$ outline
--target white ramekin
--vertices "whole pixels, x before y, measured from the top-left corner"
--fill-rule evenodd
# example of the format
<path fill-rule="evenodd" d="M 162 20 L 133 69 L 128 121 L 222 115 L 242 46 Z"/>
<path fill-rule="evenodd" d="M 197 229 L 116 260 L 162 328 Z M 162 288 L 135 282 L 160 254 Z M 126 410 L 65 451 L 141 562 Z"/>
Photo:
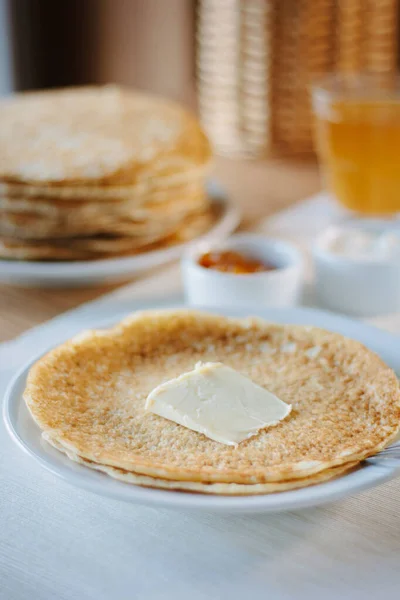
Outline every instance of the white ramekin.
<path fill-rule="evenodd" d="M 192 304 L 206 306 L 246 307 L 251 308 L 274 307 L 284 307 L 296 304 L 300 301 L 302 286 L 303 264 L 301 253 L 292 245 L 283 241 L 255 234 L 237 234 L 221 243 L 207 244 L 199 244 L 187 251 L 181 262 L 181 268 L 184 290 L 187 301 Z M 248 274 L 237 274 L 221 272 L 214 269 L 202 267 L 198 262 L 199 257 L 210 250 L 232 250 L 272 264 L 277 266 L 275 270 Z"/>
<path fill-rule="evenodd" d="M 396 260 L 380 259 L 381 258 L 365 260 L 337 254 L 330 250 L 330 244 L 335 233 L 335 228 L 331 227 L 320 234 L 313 247 L 313 255 L 315 270 L 315 286 L 317 298 L 320 304 L 327 308 L 354 316 L 365 317 L 400 311 L 400 262 Z"/>

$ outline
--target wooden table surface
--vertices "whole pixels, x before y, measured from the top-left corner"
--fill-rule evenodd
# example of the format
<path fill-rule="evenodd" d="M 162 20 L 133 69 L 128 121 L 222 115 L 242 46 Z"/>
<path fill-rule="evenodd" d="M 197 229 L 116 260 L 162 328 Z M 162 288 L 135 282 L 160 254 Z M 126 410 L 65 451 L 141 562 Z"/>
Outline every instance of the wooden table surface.
<path fill-rule="evenodd" d="M 244 218 L 242 228 L 249 229 L 259 220 L 311 195 L 320 189 L 319 177 L 315 163 L 283 160 L 274 160 L 259 162 L 218 158 L 216 162 L 215 175 L 227 189 L 233 202 L 242 208 Z M 28 329 L 82 303 L 96 298 L 118 286 L 96 287 L 85 289 L 68 289 L 22 288 L 9 285 L 0 285 L 0 341 L 8 340 Z M 140 285 L 145 275 L 138 278 L 136 285 Z"/>

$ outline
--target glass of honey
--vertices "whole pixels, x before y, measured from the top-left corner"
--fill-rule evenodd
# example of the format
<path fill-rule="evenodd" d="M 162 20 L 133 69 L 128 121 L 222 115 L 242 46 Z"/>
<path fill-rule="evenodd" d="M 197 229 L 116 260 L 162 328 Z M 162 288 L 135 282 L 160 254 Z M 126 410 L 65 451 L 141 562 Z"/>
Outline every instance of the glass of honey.
<path fill-rule="evenodd" d="M 313 87 L 313 105 L 316 118 L 316 136 L 317 150 L 326 186 L 340 203 L 350 210 L 363 215 L 380 216 L 390 216 L 400 212 L 400 78 L 392 76 L 350 74 L 346 75 L 330 75 Z"/>

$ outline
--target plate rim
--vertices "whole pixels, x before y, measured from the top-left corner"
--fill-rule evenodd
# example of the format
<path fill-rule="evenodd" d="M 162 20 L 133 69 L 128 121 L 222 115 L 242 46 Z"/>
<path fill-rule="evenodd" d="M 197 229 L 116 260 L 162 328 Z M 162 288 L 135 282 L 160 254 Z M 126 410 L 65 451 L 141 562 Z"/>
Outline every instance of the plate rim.
<path fill-rule="evenodd" d="M 22 365 L 10 380 L 4 393 L 3 410 L 3 419 L 8 433 L 19 448 L 47 471 L 69 484 L 101 496 L 120 500 L 134 504 L 144 504 L 161 508 L 175 508 L 189 510 L 219 511 L 229 513 L 272 513 L 326 504 L 388 481 L 398 475 L 398 469 L 388 465 L 364 464 L 359 468 L 336 479 L 311 486 L 277 493 L 251 496 L 218 496 L 203 494 L 193 494 L 181 491 L 147 488 L 121 482 L 69 460 L 63 454 L 49 446 L 41 454 L 22 437 L 14 418 L 13 413 L 19 410 L 24 401 L 20 389 L 25 383 L 30 367 L 42 356 L 50 350 L 46 349 Z M 307 315 L 316 315 L 322 318 L 337 319 L 344 324 L 350 323 L 358 329 L 364 330 L 392 343 L 397 343 L 397 336 L 364 323 L 326 311 L 301 307 L 293 307 L 286 309 L 273 309 L 257 310 L 257 314 L 264 318 L 267 313 L 299 315 L 294 320 L 302 319 Z M 180 307 L 205 310 L 222 314 L 249 313 L 244 309 L 193 307 L 182 305 Z M 99 319 L 99 326 L 107 327 L 121 319 Z M 36 430 L 40 440 L 40 430 L 34 421 L 26 406 L 23 406 Z M 179 307 L 174 304 L 160 302 L 158 306 L 164 308 Z"/>

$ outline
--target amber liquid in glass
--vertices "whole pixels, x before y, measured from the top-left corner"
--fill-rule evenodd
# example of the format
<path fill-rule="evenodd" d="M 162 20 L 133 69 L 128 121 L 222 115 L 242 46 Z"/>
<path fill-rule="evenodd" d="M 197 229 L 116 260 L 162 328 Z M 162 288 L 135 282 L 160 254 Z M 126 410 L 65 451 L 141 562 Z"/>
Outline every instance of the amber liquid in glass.
<path fill-rule="evenodd" d="M 400 212 L 400 100 L 346 101 L 331 101 L 322 114 L 317 115 L 316 127 L 318 149 L 328 186 L 339 201 L 348 208 L 363 214 L 376 215 L 386 215 Z"/>

